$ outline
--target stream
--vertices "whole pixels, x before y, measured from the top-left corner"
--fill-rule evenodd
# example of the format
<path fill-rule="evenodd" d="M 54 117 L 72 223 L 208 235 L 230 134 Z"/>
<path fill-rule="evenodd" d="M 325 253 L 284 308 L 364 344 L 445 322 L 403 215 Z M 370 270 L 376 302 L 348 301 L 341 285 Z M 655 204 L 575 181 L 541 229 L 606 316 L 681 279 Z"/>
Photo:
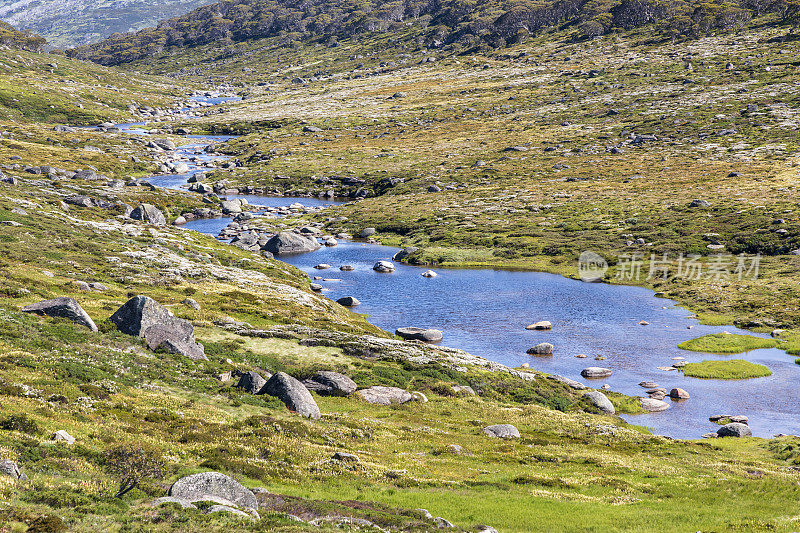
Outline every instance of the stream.
<path fill-rule="evenodd" d="M 369 322 L 388 331 L 405 326 L 429 327 L 444 331 L 443 343 L 512 367 L 527 363 L 534 369 L 575 379 L 596 389 L 607 382 L 614 391 L 636 396 L 647 396 L 638 382 L 651 380 L 666 388 L 680 387 L 690 392 L 691 399 L 677 402 L 666 398 L 671 408 L 661 413 L 622 416 L 628 422 L 649 428 L 653 433 L 678 438 L 697 438 L 720 427 L 707 420 L 712 415 L 747 415 L 754 436 L 769 437 L 777 433 L 800 434 L 800 407 L 797 390 L 800 368 L 786 352 L 776 349 L 763 349 L 735 355 L 714 355 L 678 350 L 679 342 L 710 333 L 729 332 L 763 336 L 731 327 L 702 326 L 672 300 L 654 297 L 654 292 L 644 288 L 583 282 L 552 274 L 488 269 L 436 269 L 439 277 L 425 278 L 419 274 L 427 269 L 395 263 L 396 271 L 386 275 L 371 270 L 377 260 L 388 260 L 399 250 L 385 246 L 340 240 L 338 245 L 305 254 L 279 257 L 312 276 L 330 277 L 340 281 L 318 281 L 332 300 L 352 295 L 363 303 L 352 311 L 368 315 Z M 687 378 L 681 372 L 657 370 L 658 366 L 672 366 L 674 357 L 683 357 L 687 362 L 736 358 L 766 365 L 774 373 L 769 377 L 735 381 Z M 311 207 L 338 203 L 308 198 L 232 196 L 246 199 L 253 205 L 277 207 L 298 203 Z M 220 157 L 196 153 L 200 147 L 232 138 L 224 136 L 186 136 L 190 143 L 178 149 L 178 155 L 191 155 L 201 162 Z M 183 188 L 191 175 L 204 170 L 189 162 L 189 173 L 149 178 L 152 184 L 168 188 Z M 233 219 L 221 218 L 189 221 L 184 228 L 215 236 Z M 580 375 L 581 370 L 590 366 L 608 367 L 614 372 L 610 378 L 586 381 Z M 543 341 L 555 345 L 554 355 L 545 357 L 526 355 L 526 350 Z M 528 331 L 525 326 L 544 319 L 553 323 L 552 331 Z M 127 124 L 119 126 L 136 133 L 143 124 Z M 314 265 L 329 262 L 331 270 L 315 270 Z M 339 265 L 353 265 L 353 272 L 339 271 Z M 217 104 L 231 99 L 205 100 Z M 603 356 L 607 359 L 595 362 L 594 356 Z"/>

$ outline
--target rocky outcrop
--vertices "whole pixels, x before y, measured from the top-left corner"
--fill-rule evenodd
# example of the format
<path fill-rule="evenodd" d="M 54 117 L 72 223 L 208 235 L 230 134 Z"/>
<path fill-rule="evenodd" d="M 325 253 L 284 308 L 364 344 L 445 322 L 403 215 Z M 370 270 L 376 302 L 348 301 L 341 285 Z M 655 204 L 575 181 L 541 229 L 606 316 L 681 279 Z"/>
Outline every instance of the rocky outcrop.
<path fill-rule="evenodd" d="M 91 318 L 73 298 L 62 297 L 43 301 L 23 307 L 21 311 L 47 316 L 65 318 L 77 324 L 87 327 L 93 331 L 98 331 L 97 327 Z"/>
<path fill-rule="evenodd" d="M 257 509 L 258 505 L 255 495 L 249 490 L 232 478 L 219 472 L 205 472 L 187 476 L 180 479 L 173 484 L 169 491 L 170 496 L 191 502 L 204 501 L 215 501 L 215 498 L 220 498 L 243 508 Z"/>
<path fill-rule="evenodd" d="M 301 382 L 289 375 L 283 372 L 278 372 L 269 379 L 258 393 L 277 397 L 286 405 L 288 409 L 304 417 L 315 419 L 319 419 L 321 415 L 320 411 L 315 401 L 308 390 Z"/>
<path fill-rule="evenodd" d="M 357 391 L 354 395 L 369 403 L 382 405 L 403 404 L 414 400 L 412 394 L 405 390 L 395 387 L 379 386 L 375 386 Z"/>
<path fill-rule="evenodd" d="M 348 396 L 357 390 L 357 385 L 350 377 L 336 372 L 328 371 L 319 371 L 309 379 L 302 382 L 307 389 L 323 396 Z"/>

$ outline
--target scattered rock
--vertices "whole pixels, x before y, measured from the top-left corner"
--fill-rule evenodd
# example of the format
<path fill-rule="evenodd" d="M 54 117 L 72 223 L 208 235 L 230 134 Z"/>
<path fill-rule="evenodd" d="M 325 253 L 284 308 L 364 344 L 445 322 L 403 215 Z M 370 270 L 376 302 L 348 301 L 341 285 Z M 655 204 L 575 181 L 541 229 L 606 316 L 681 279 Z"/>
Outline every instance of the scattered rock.
<path fill-rule="evenodd" d="M 428 403 L 429 400 L 425 394 L 419 391 L 414 391 L 410 393 L 415 401 L 421 403 Z"/>
<path fill-rule="evenodd" d="M 591 391 L 583 394 L 583 398 L 587 399 L 596 407 L 605 414 L 611 415 L 615 414 L 615 408 L 609 399 L 602 393 L 598 391 Z"/>
<path fill-rule="evenodd" d="M 263 387 L 266 384 L 267 380 L 259 374 L 254 371 L 250 371 L 243 373 L 235 387 L 240 388 L 246 392 L 252 394 L 257 394 Z"/>
<path fill-rule="evenodd" d="M 694 208 L 707 208 L 711 206 L 711 203 L 706 200 L 700 199 L 695 199 L 690 203 L 689 207 Z"/>
<path fill-rule="evenodd" d="M 63 441 L 70 445 L 74 443 L 76 439 L 72 436 L 65 430 L 58 430 L 52 436 L 53 440 L 58 441 Z"/>
<path fill-rule="evenodd" d="M 357 455 L 343 452 L 335 452 L 332 457 L 332 459 L 344 462 L 353 463 L 358 463 L 361 461 Z"/>
<path fill-rule="evenodd" d="M 294 378 L 283 372 L 277 372 L 267 381 L 258 394 L 266 394 L 277 397 L 282 400 L 289 410 L 293 411 L 302 416 L 314 419 L 319 419 L 321 415 L 320 411 L 315 401 L 308 390 L 301 382 Z"/>
<path fill-rule="evenodd" d="M 303 385 L 308 389 L 317 393 L 323 396 L 348 396 L 357 390 L 357 385 L 350 377 L 336 372 L 328 371 L 320 371 L 307 380 L 303 381 Z"/>
<path fill-rule="evenodd" d="M 440 330 L 411 327 L 404 327 L 396 329 L 395 334 L 406 340 L 418 340 L 426 342 L 438 342 L 443 340 L 443 334 Z"/>
<path fill-rule="evenodd" d="M 688 392 L 680 388 L 673 388 L 669 394 L 670 398 L 675 399 L 680 399 L 682 400 L 691 398 Z"/>
<path fill-rule="evenodd" d="M 368 388 L 356 391 L 354 395 L 369 403 L 382 405 L 403 404 L 414 400 L 413 396 L 408 391 L 396 387 L 378 386 L 374 386 Z"/>
<path fill-rule="evenodd" d="M 47 316 L 65 318 L 77 324 L 85 326 L 95 332 L 99 330 L 91 318 L 74 299 L 66 297 L 59 297 L 54 299 L 44 301 L 28 305 L 22 308 L 22 311 Z"/>
<path fill-rule="evenodd" d="M 200 310 L 201 308 L 200 304 L 198 302 L 191 298 L 185 298 L 181 303 L 195 310 Z"/>
<path fill-rule="evenodd" d="M 514 426 L 510 424 L 497 424 L 488 426 L 483 429 L 483 432 L 490 437 L 507 439 L 516 438 L 520 438 L 519 430 Z"/>
<path fill-rule="evenodd" d="M 26 475 L 20 472 L 18 465 L 14 462 L 5 458 L 0 461 L 0 474 L 24 481 L 28 479 Z"/>
<path fill-rule="evenodd" d="M 389 273 L 395 271 L 395 266 L 391 262 L 384 260 L 380 260 L 373 266 L 373 270 L 380 273 Z"/>
<path fill-rule="evenodd" d="M 203 501 L 209 497 L 227 500 L 242 508 L 257 509 L 258 503 L 254 494 L 231 477 L 218 472 L 206 472 L 189 475 L 180 479 L 173 484 L 169 491 L 170 496 L 183 499 L 190 502 Z"/>
<path fill-rule="evenodd" d="M 277 255 L 286 254 L 304 253 L 314 251 L 321 247 L 315 238 L 288 231 L 283 231 L 269 239 L 262 249 L 266 251 Z"/>
<path fill-rule="evenodd" d="M 645 411 L 652 412 L 660 412 L 669 409 L 670 405 L 663 401 L 651 397 L 649 398 L 640 398 L 639 401 L 640 405 Z"/>
<path fill-rule="evenodd" d="M 166 226 L 166 220 L 164 214 L 156 207 L 150 204 L 141 204 L 132 210 L 129 216 L 132 219 L 152 224 L 156 226 Z"/>
<path fill-rule="evenodd" d="M 180 505 L 184 509 L 197 509 L 197 507 L 186 499 L 169 496 L 166 496 L 155 499 L 151 504 L 154 507 L 158 507 L 162 505 L 167 504 L 174 503 Z"/>
<path fill-rule="evenodd" d="M 360 233 L 360 237 L 363 238 L 367 238 L 377 233 L 377 230 L 374 228 L 368 227 L 370 228 L 364 228 Z"/>
<path fill-rule="evenodd" d="M 447 520 L 441 517 L 435 517 L 433 520 L 434 526 L 440 529 L 450 528 L 454 528 L 456 526 Z"/>
<path fill-rule="evenodd" d="M 732 422 L 721 427 L 717 431 L 717 435 L 720 437 L 748 437 L 752 436 L 752 432 L 748 425 L 736 422 Z"/>
<path fill-rule="evenodd" d="M 583 384 L 572 379 L 557 375 L 549 375 L 548 378 L 565 384 L 571 388 L 575 390 L 582 390 L 588 388 Z"/>
<path fill-rule="evenodd" d="M 540 321 L 526 326 L 525 330 L 548 330 L 552 329 L 552 324 L 548 321 Z"/>
<path fill-rule="evenodd" d="M 359 300 L 351 296 L 344 297 L 340 298 L 335 302 L 345 307 L 354 307 L 360 305 L 361 303 Z"/>
<path fill-rule="evenodd" d="M 421 274 L 422 277 L 429 278 L 434 278 L 438 276 L 438 275 L 435 271 L 431 270 L 427 270 L 422 273 Z"/>
<path fill-rule="evenodd" d="M 552 355 L 554 347 L 551 343 L 541 343 L 527 350 L 527 353 L 531 355 Z"/>
<path fill-rule="evenodd" d="M 228 513 L 243 517 L 250 519 L 259 519 L 252 514 L 246 512 L 227 505 L 213 505 L 206 510 L 206 514 L 221 513 Z M 257 511 L 253 510 L 252 512 L 257 514 Z"/>
<path fill-rule="evenodd" d="M 581 371 L 581 375 L 585 378 L 592 379 L 596 379 L 610 377 L 613 373 L 611 369 L 600 367 L 588 367 Z"/>

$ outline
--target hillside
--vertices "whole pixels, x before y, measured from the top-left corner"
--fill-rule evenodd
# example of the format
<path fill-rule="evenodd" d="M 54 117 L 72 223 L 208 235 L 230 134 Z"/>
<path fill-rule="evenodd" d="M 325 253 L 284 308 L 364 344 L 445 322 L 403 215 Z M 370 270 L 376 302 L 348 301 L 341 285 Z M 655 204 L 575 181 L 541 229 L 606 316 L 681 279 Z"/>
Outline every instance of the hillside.
<path fill-rule="evenodd" d="M 204 4 L 212 3 L 210 0 L 14 0 L 0 0 L 0 18 L 19 28 L 42 35 L 55 47 L 67 47 L 91 43 L 103 39 L 116 32 L 133 31 L 154 25 L 160 20 L 184 13 Z"/>

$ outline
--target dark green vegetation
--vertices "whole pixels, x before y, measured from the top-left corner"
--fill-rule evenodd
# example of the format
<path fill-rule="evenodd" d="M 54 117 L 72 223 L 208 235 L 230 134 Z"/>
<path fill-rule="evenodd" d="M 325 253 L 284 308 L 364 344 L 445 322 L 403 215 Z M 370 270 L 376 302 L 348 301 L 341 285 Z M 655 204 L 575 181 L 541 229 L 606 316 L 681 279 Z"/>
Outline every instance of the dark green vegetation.
<path fill-rule="evenodd" d="M 766 366 L 749 362 L 748 361 L 736 359 L 737 360 L 713 361 L 706 361 L 695 363 L 688 363 L 682 369 L 685 376 L 706 379 L 746 379 L 770 376 L 772 373 Z"/>
<path fill-rule="evenodd" d="M 104 41 L 69 51 L 70 55 L 109 65 L 131 62 L 175 49 L 211 43 L 226 44 L 273 37 L 279 38 L 281 46 L 299 48 L 303 41 L 311 40 L 335 48 L 341 39 L 378 34 L 396 35 L 395 41 L 469 53 L 526 42 L 528 38 L 554 26 L 576 27 L 580 37 L 587 38 L 652 25 L 662 39 L 694 38 L 744 28 L 754 16 L 773 21 L 776 14 L 778 23 L 793 24 L 800 21 L 800 3 L 796 0 L 779 0 L 738 4 L 726 1 L 704 2 L 689 0 L 558 0 L 540 1 L 528 0 L 509 4 L 501 1 L 477 2 L 466 0 L 383 2 L 372 0 L 347 1 L 323 0 L 309 1 L 225 0 L 133 34 L 117 34 Z"/>
<path fill-rule="evenodd" d="M 682 349 L 700 352 L 723 354 L 737 354 L 757 349 L 772 348 L 777 345 L 777 341 L 770 339 L 765 339 L 748 335 L 744 335 L 722 333 L 718 334 L 710 334 L 683 342 L 677 346 Z"/>
<path fill-rule="evenodd" d="M 0 21 L 0 44 L 13 48 L 31 51 L 38 51 L 46 44 L 46 40 L 41 36 L 22 31 L 19 31 L 9 24 L 5 22 Z"/>

